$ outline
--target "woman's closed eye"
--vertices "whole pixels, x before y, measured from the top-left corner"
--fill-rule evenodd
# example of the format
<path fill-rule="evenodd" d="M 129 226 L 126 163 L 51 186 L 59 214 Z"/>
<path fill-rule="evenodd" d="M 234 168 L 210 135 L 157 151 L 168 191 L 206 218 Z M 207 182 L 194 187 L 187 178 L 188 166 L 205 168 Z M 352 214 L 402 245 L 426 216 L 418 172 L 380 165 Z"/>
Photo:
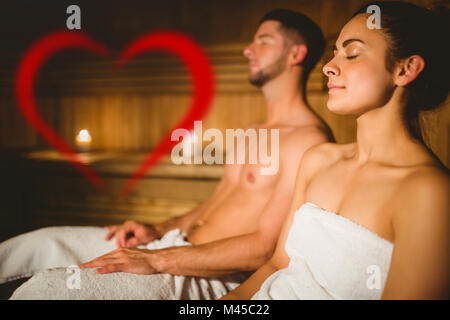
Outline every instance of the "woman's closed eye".
<path fill-rule="evenodd" d="M 347 60 L 351 60 L 359 56 L 357 55 L 353 55 L 351 56 L 347 56 L 346 58 Z"/>

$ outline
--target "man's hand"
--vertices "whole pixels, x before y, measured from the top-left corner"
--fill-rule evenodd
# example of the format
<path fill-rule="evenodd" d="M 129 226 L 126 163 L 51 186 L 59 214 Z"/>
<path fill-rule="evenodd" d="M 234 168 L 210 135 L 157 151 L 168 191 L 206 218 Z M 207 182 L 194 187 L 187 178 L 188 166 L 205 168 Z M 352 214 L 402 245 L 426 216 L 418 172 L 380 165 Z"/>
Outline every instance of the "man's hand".
<path fill-rule="evenodd" d="M 142 249 L 133 249 L 119 248 L 109 253 L 83 264 L 78 267 L 83 268 L 97 268 L 95 273 L 102 274 L 117 272 L 125 272 L 137 274 L 153 274 L 158 272 L 153 265 L 154 261 L 152 253 L 150 250 Z"/>
<path fill-rule="evenodd" d="M 104 227 L 109 231 L 105 239 L 107 241 L 114 237 L 116 238 L 116 243 L 118 248 L 124 247 L 127 248 L 132 248 L 142 244 L 146 244 L 161 237 L 153 225 L 146 225 L 138 223 L 134 221 L 127 221 L 122 225 L 118 225 L 108 226 Z"/>

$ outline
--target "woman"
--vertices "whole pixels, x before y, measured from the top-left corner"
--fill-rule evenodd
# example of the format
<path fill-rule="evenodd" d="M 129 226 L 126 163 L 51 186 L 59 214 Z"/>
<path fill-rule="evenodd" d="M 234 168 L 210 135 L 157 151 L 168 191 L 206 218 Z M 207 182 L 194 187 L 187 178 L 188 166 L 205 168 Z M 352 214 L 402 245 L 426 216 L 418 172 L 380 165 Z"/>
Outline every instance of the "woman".
<path fill-rule="evenodd" d="M 333 58 L 322 69 L 328 78 L 329 95 L 328 108 L 338 114 L 354 115 L 357 119 L 357 138 L 355 143 L 345 145 L 325 144 L 315 147 L 306 153 L 299 170 L 295 196 L 290 213 L 281 234 L 273 257 L 244 283 L 222 299 L 434 299 L 447 298 L 449 285 L 449 242 L 450 208 L 448 198 L 450 187 L 448 171 L 423 143 L 418 118 L 420 111 L 433 109 L 445 100 L 448 94 L 448 43 L 435 36 L 447 33 L 441 29 L 445 21 L 429 10 L 401 2 L 375 2 L 381 10 L 381 29 L 367 29 L 367 6 L 359 10 L 343 28 L 337 40 Z"/>

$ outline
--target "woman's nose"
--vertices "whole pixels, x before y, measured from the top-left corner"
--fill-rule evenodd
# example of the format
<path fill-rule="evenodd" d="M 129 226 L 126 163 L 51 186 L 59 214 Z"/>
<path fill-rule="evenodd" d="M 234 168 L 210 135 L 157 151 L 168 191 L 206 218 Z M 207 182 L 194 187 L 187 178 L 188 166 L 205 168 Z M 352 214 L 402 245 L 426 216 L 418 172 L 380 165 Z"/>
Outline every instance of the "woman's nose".
<path fill-rule="evenodd" d="M 332 63 L 332 59 L 331 61 L 327 63 L 327 64 L 323 66 L 323 70 L 322 68 L 324 74 L 329 77 L 330 76 L 335 76 L 339 75 L 339 69 L 333 64 Z"/>

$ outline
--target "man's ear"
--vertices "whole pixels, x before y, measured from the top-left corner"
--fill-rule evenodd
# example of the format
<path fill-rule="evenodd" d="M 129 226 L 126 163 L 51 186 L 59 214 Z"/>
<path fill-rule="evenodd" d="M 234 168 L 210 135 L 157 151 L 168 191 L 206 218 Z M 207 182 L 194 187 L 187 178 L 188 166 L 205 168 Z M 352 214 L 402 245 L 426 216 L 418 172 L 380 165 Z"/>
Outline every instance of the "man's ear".
<path fill-rule="evenodd" d="M 306 45 L 302 44 L 297 44 L 299 45 L 293 45 L 291 49 L 291 61 L 290 61 L 292 65 L 297 65 L 301 63 L 305 59 L 308 52 L 308 49 Z"/>
<path fill-rule="evenodd" d="M 394 82 L 397 86 L 405 86 L 410 83 L 417 78 L 424 68 L 425 66 L 425 61 L 421 56 L 417 55 L 413 55 L 400 62 L 396 70 Z"/>

